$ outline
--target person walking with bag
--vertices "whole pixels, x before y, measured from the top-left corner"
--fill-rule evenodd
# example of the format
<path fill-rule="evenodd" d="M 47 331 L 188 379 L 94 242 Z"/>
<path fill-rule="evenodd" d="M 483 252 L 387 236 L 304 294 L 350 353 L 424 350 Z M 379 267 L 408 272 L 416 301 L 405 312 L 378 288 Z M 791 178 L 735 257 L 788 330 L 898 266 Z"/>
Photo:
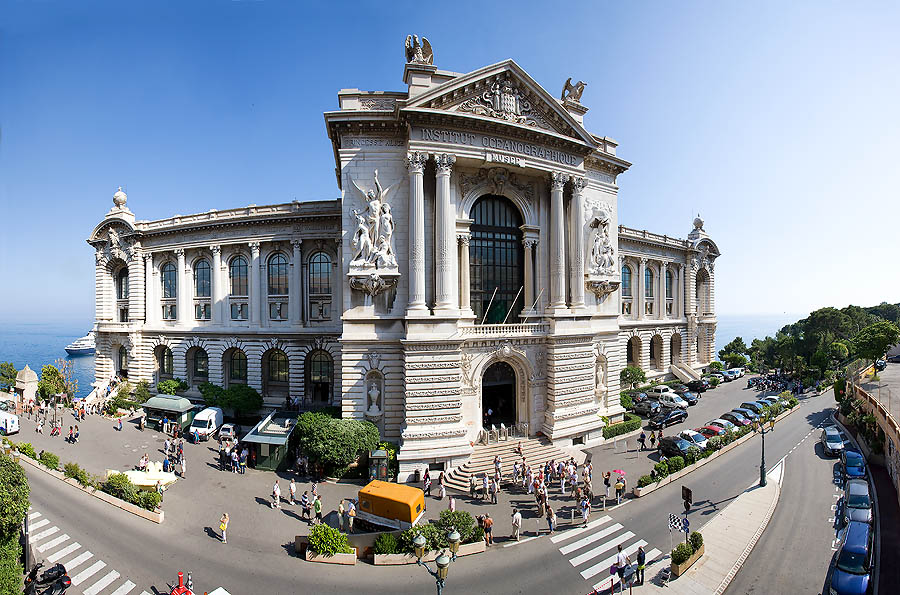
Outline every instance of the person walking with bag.
<path fill-rule="evenodd" d="M 348 533 L 352 534 L 354 521 L 357 513 L 355 504 L 353 500 L 348 500 L 348 512 L 347 510 L 348 518 Z"/>
<path fill-rule="evenodd" d="M 519 542 L 520 531 L 522 522 L 522 518 L 521 513 L 514 507 L 512 515 L 512 538 Z"/>
<path fill-rule="evenodd" d="M 281 509 L 280 502 L 281 490 L 277 480 L 274 482 L 272 494 L 273 499 L 272 508 L 274 509 L 276 508 Z"/>
<path fill-rule="evenodd" d="M 227 512 L 222 515 L 220 519 L 221 540 L 222 544 L 227 543 L 227 529 L 229 521 L 229 516 Z"/>

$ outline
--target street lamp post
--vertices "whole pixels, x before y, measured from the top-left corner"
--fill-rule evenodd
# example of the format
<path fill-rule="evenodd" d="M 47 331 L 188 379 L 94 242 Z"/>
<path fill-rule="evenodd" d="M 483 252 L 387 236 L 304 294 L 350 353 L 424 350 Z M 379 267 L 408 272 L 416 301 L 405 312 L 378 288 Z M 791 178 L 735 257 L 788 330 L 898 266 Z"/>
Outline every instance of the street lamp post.
<path fill-rule="evenodd" d="M 765 450 L 765 436 L 766 432 L 765 427 L 765 423 L 761 421 L 760 425 L 762 437 L 761 446 L 761 456 L 760 475 L 760 479 L 759 486 L 764 488 L 767 484 L 766 473 Z"/>
<path fill-rule="evenodd" d="M 415 537 L 413 541 L 414 549 L 418 565 L 424 567 L 427 572 L 436 580 L 437 595 L 441 595 L 449 569 L 450 563 L 456 560 L 461 538 L 460 534 L 454 528 L 447 536 L 449 544 L 450 557 L 445 550 L 435 559 L 436 569 L 434 570 L 428 567 L 427 563 L 422 561 L 425 552 L 426 540 L 424 536 L 420 534 Z"/>

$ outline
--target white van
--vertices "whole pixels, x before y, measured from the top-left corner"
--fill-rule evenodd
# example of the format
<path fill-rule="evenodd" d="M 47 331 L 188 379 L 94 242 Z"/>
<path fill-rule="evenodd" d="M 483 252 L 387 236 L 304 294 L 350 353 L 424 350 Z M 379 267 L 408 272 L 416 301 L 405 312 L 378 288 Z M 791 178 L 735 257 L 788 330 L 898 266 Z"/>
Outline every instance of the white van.
<path fill-rule="evenodd" d="M 0 434 L 5 435 L 15 434 L 19 432 L 19 420 L 18 416 L 4 411 L 0 411 Z"/>
<path fill-rule="evenodd" d="M 728 370 L 731 373 L 736 377 L 743 377 L 745 373 L 744 368 L 742 367 L 738 367 L 736 368 L 732 368 Z"/>
<path fill-rule="evenodd" d="M 657 399 L 664 395 L 668 394 L 672 395 L 675 394 L 671 387 L 664 385 L 658 385 L 646 391 L 647 395 L 652 399 Z"/>
<path fill-rule="evenodd" d="M 196 433 L 201 441 L 205 441 L 214 436 L 223 424 L 223 410 L 217 407 L 208 407 L 195 416 L 188 431 L 189 435 L 192 436 Z"/>
<path fill-rule="evenodd" d="M 673 392 L 671 393 L 665 393 L 659 397 L 659 402 L 661 407 L 670 408 L 678 408 L 687 409 L 689 404 L 681 397 Z"/>

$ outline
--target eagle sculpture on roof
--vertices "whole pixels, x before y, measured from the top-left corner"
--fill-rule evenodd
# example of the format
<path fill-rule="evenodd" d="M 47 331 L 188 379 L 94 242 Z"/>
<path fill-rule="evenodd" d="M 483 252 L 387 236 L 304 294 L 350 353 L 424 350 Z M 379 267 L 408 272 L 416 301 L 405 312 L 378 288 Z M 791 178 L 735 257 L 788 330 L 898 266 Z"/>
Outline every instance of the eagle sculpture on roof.
<path fill-rule="evenodd" d="M 428 64 L 433 64 L 433 53 L 431 45 L 427 39 L 423 36 L 420 44 L 418 36 L 414 35 L 407 35 L 405 46 L 407 63 Z"/>

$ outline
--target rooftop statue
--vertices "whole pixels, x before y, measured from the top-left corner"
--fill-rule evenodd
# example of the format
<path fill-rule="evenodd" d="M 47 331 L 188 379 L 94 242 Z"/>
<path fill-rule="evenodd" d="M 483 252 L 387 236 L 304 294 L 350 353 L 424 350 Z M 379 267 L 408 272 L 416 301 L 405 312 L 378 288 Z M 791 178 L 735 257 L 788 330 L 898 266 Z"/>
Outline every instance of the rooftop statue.
<path fill-rule="evenodd" d="M 428 40 L 423 35 L 421 46 L 417 35 L 408 35 L 406 39 L 405 47 L 407 63 L 426 64 L 430 65 L 433 64 L 433 53 L 432 48 Z"/>

